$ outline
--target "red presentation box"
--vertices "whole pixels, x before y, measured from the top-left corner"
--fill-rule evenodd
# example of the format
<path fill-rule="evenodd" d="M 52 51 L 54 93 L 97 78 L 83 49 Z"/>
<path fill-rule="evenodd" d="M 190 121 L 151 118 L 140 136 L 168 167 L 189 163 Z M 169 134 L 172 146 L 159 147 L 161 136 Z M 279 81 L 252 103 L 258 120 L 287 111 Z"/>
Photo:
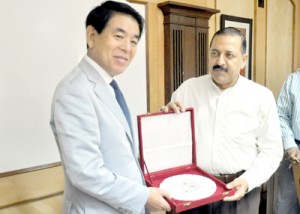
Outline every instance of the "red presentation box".
<path fill-rule="evenodd" d="M 159 187 L 163 180 L 172 176 L 184 174 L 191 174 L 204 176 L 214 181 L 217 187 L 215 193 L 207 198 L 191 201 L 182 201 L 171 198 L 167 199 L 172 209 L 172 213 L 177 213 L 207 204 L 221 200 L 226 196 L 234 194 L 234 190 L 228 190 L 223 182 L 198 167 L 196 163 L 196 146 L 194 126 L 194 112 L 192 108 L 188 108 L 186 111 L 179 114 L 170 111 L 166 113 L 160 112 L 142 115 L 138 115 L 139 146 L 140 154 L 140 163 L 145 179 L 147 186 L 152 187 Z"/>

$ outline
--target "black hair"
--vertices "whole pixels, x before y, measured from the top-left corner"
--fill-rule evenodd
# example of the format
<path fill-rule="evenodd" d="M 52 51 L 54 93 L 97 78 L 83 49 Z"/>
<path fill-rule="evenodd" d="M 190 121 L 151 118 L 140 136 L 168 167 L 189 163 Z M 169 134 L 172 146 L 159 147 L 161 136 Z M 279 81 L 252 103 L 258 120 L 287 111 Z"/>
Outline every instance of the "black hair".
<path fill-rule="evenodd" d="M 133 17 L 138 23 L 140 32 L 139 37 L 140 38 L 142 34 L 144 26 L 144 20 L 143 18 L 137 11 L 127 4 L 114 1 L 105 1 L 100 5 L 94 8 L 88 15 L 86 19 L 86 28 L 90 25 L 94 27 L 99 34 L 101 33 L 114 13 L 120 13 L 127 14 Z"/>
<path fill-rule="evenodd" d="M 225 27 L 227 28 L 223 28 L 216 32 L 215 33 L 212 38 L 210 44 L 210 48 L 211 46 L 211 45 L 215 36 L 220 35 L 235 35 L 240 37 L 241 38 L 242 48 L 242 54 L 245 54 L 246 52 L 246 48 L 247 46 L 245 37 L 241 32 L 241 31 L 236 28 L 232 27 Z"/>

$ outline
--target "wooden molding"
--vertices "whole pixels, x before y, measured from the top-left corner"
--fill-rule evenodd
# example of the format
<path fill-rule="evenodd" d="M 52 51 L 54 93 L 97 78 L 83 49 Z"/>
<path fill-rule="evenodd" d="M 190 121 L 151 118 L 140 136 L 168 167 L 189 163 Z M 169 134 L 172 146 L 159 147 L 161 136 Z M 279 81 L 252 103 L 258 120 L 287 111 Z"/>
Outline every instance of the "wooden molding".
<path fill-rule="evenodd" d="M 64 189 L 64 175 L 63 170 L 61 165 L 56 163 L 56 164 L 37 167 L 32 168 L 23 170 L 18 170 L 10 173 L 9 176 L 7 172 L 3 177 L 0 178 L 0 209 L 5 208 L 23 203 L 39 200 L 57 195 L 62 194 Z"/>
<path fill-rule="evenodd" d="M 6 172 L 0 173 L 0 178 L 10 176 L 19 174 L 26 173 L 39 170 L 45 169 L 58 166 L 61 166 L 61 162 L 55 162 L 57 163 L 52 163 L 44 165 L 37 166 L 28 168 L 22 169 Z"/>

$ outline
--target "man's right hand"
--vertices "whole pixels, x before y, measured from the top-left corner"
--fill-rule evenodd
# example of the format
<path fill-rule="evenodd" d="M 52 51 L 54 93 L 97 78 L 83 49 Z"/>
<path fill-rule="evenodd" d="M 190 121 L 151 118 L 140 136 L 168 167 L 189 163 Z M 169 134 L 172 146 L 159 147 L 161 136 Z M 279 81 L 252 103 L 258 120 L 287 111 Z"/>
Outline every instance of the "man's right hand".
<path fill-rule="evenodd" d="M 290 161 L 291 164 L 295 164 L 299 162 L 300 162 L 300 149 L 299 151 L 298 147 L 294 147 L 287 149 L 285 153 L 286 158 Z"/>
<path fill-rule="evenodd" d="M 165 199 L 164 197 L 169 198 L 170 196 L 168 192 L 158 188 L 152 187 L 150 187 L 149 190 L 149 196 L 147 201 L 146 206 L 151 211 L 171 211 L 170 205 L 168 203 Z"/>

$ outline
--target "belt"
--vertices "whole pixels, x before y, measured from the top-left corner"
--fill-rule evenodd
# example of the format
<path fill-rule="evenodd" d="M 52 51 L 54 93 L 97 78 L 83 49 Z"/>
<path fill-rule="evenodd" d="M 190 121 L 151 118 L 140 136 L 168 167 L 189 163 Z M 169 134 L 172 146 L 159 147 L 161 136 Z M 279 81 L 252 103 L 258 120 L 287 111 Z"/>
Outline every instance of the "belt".
<path fill-rule="evenodd" d="M 295 142 L 298 144 L 300 144 L 300 140 L 295 139 Z"/>
<path fill-rule="evenodd" d="M 228 183 L 232 181 L 236 178 L 242 175 L 245 171 L 246 170 L 243 170 L 234 174 L 223 174 L 215 175 L 213 176 L 225 183 Z"/>

